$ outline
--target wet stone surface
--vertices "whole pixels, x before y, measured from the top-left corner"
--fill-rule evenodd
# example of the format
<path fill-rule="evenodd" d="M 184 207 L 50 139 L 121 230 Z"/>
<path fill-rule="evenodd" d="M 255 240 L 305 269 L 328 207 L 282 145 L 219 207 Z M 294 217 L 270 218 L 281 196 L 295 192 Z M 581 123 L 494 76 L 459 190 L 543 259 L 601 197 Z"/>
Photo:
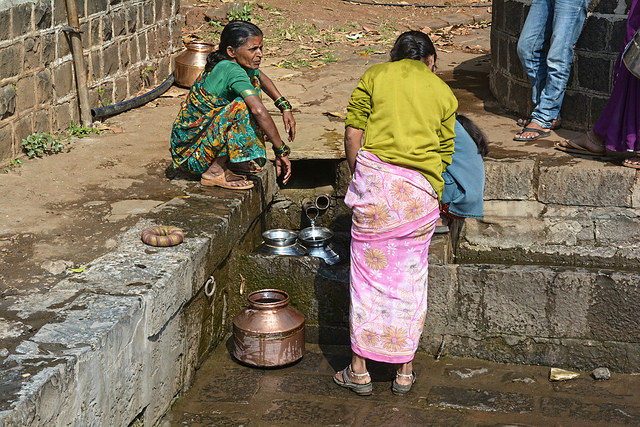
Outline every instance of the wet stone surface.
<path fill-rule="evenodd" d="M 298 426 L 304 425 L 333 426 L 508 426 L 572 425 L 589 426 L 614 425 L 638 425 L 640 421 L 640 375 L 613 374 L 610 381 L 596 381 L 585 372 L 577 379 L 564 382 L 548 382 L 549 367 L 499 364 L 473 359 L 444 357 L 436 361 L 428 354 L 418 353 L 413 363 L 418 380 L 406 397 L 393 396 L 390 389 L 394 373 L 393 365 L 369 362 L 368 368 L 373 382 L 373 396 L 361 397 L 334 384 L 331 376 L 348 365 L 350 358 L 349 347 L 306 344 L 306 355 L 298 362 L 282 368 L 262 369 L 240 365 L 229 355 L 229 346 L 219 345 L 198 371 L 191 389 L 176 401 L 171 411 L 159 423 L 160 427 L 177 426 L 270 426 L 275 425 Z"/>

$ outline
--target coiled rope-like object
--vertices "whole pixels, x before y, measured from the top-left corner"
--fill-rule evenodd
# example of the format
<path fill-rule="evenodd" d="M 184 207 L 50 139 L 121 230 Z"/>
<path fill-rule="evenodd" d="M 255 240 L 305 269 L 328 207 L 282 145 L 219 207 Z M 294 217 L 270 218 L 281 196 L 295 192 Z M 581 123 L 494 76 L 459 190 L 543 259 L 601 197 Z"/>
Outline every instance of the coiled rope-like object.
<path fill-rule="evenodd" d="M 154 226 L 142 230 L 141 239 L 145 244 L 153 246 L 164 247 L 174 246 L 180 244 L 184 238 L 184 233 L 180 228 L 173 226 Z"/>

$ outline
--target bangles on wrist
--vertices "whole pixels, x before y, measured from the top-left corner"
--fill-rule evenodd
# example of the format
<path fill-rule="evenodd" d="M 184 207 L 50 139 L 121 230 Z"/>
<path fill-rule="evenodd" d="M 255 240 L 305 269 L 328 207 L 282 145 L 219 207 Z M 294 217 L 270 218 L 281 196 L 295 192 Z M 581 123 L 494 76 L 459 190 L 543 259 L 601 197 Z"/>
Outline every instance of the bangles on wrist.
<path fill-rule="evenodd" d="M 293 109 L 289 101 L 283 96 L 282 96 L 274 101 L 274 105 L 282 112 Z"/>
<path fill-rule="evenodd" d="M 278 157 L 288 157 L 291 151 L 289 146 L 288 146 L 283 142 L 281 146 L 277 147 L 274 146 L 273 149 L 274 154 Z"/>

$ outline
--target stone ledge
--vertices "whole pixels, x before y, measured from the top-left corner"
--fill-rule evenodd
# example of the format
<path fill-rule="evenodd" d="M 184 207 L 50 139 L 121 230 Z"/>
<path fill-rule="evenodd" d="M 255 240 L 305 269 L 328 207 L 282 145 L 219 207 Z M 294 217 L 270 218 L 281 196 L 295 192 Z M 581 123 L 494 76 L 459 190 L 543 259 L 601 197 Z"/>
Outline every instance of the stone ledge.
<path fill-rule="evenodd" d="M 188 199 L 174 199 L 160 206 L 119 237 L 119 244 L 114 250 L 90 263 L 84 271 L 61 281 L 48 290 L 26 297 L 10 297 L 16 316 L 14 320 L 1 320 L 0 329 L 4 346 L 4 366 L 0 374 L 5 392 L 0 402 L 0 426 L 28 425 L 62 425 L 71 420 L 83 425 L 127 425 L 142 413 L 146 425 L 152 425 L 167 409 L 173 398 L 188 385 L 205 349 L 221 338 L 225 329 L 205 327 L 203 321 L 215 314 L 224 326 L 228 299 L 228 284 L 219 279 L 211 297 L 204 297 L 203 287 L 207 277 L 222 278 L 216 272 L 258 218 L 277 190 L 272 166 L 258 176 L 258 191 L 241 192 L 195 186 L 187 190 Z M 179 225 L 187 234 L 182 244 L 172 248 L 157 248 L 144 245 L 140 240 L 141 229 L 158 224 Z"/>

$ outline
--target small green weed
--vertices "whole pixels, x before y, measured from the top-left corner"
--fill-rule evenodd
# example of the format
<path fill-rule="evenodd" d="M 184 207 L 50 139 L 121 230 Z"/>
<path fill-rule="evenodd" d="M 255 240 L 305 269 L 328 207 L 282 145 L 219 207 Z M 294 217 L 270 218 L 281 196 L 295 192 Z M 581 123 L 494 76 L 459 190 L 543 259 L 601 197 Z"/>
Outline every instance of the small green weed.
<path fill-rule="evenodd" d="M 17 159 L 11 159 L 9 162 L 8 168 L 11 169 L 18 168 L 22 166 L 23 162 L 21 159 Z"/>
<path fill-rule="evenodd" d="M 111 104 L 111 99 L 112 98 L 108 97 L 103 96 L 106 94 L 106 90 L 102 89 L 98 89 L 98 97 L 100 102 L 103 107 L 105 107 Z"/>
<path fill-rule="evenodd" d="M 70 126 L 68 133 L 69 138 L 74 137 L 82 138 L 92 134 L 99 134 L 103 132 L 96 128 L 90 127 L 86 127 L 82 125 L 75 124 L 72 120 Z"/>
<path fill-rule="evenodd" d="M 327 51 L 322 58 L 322 62 L 326 64 L 338 62 L 338 58 L 336 57 L 332 51 Z"/>
<path fill-rule="evenodd" d="M 63 150 L 64 144 L 59 136 L 54 136 L 48 133 L 45 132 L 41 133 L 35 133 L 30 135 L 22 141 L 22 146 L 29 158 L 37 157 L 41 157 L 46 154 L 47 155 L 58 153 Z"/>
<path fill-rule="evenodd" d="M 143 86 L 148 87 L 146 86 L 150 86 L 151 83 L 150 78 L 150 74 L 153 70 L 153 66 L 152 65 L 148 65 L 140 70 L 140 77 L 143 82 Z"/>
<path fill-rule="evenodd" d="M 229 10 L 228 17 L 229 21 L 236 20 L 247 21 L 251 21 L 253 18 L 252 12 L 253 8 L 253 4 L 245 3 L 240 9 L 240 7 Z"/>

